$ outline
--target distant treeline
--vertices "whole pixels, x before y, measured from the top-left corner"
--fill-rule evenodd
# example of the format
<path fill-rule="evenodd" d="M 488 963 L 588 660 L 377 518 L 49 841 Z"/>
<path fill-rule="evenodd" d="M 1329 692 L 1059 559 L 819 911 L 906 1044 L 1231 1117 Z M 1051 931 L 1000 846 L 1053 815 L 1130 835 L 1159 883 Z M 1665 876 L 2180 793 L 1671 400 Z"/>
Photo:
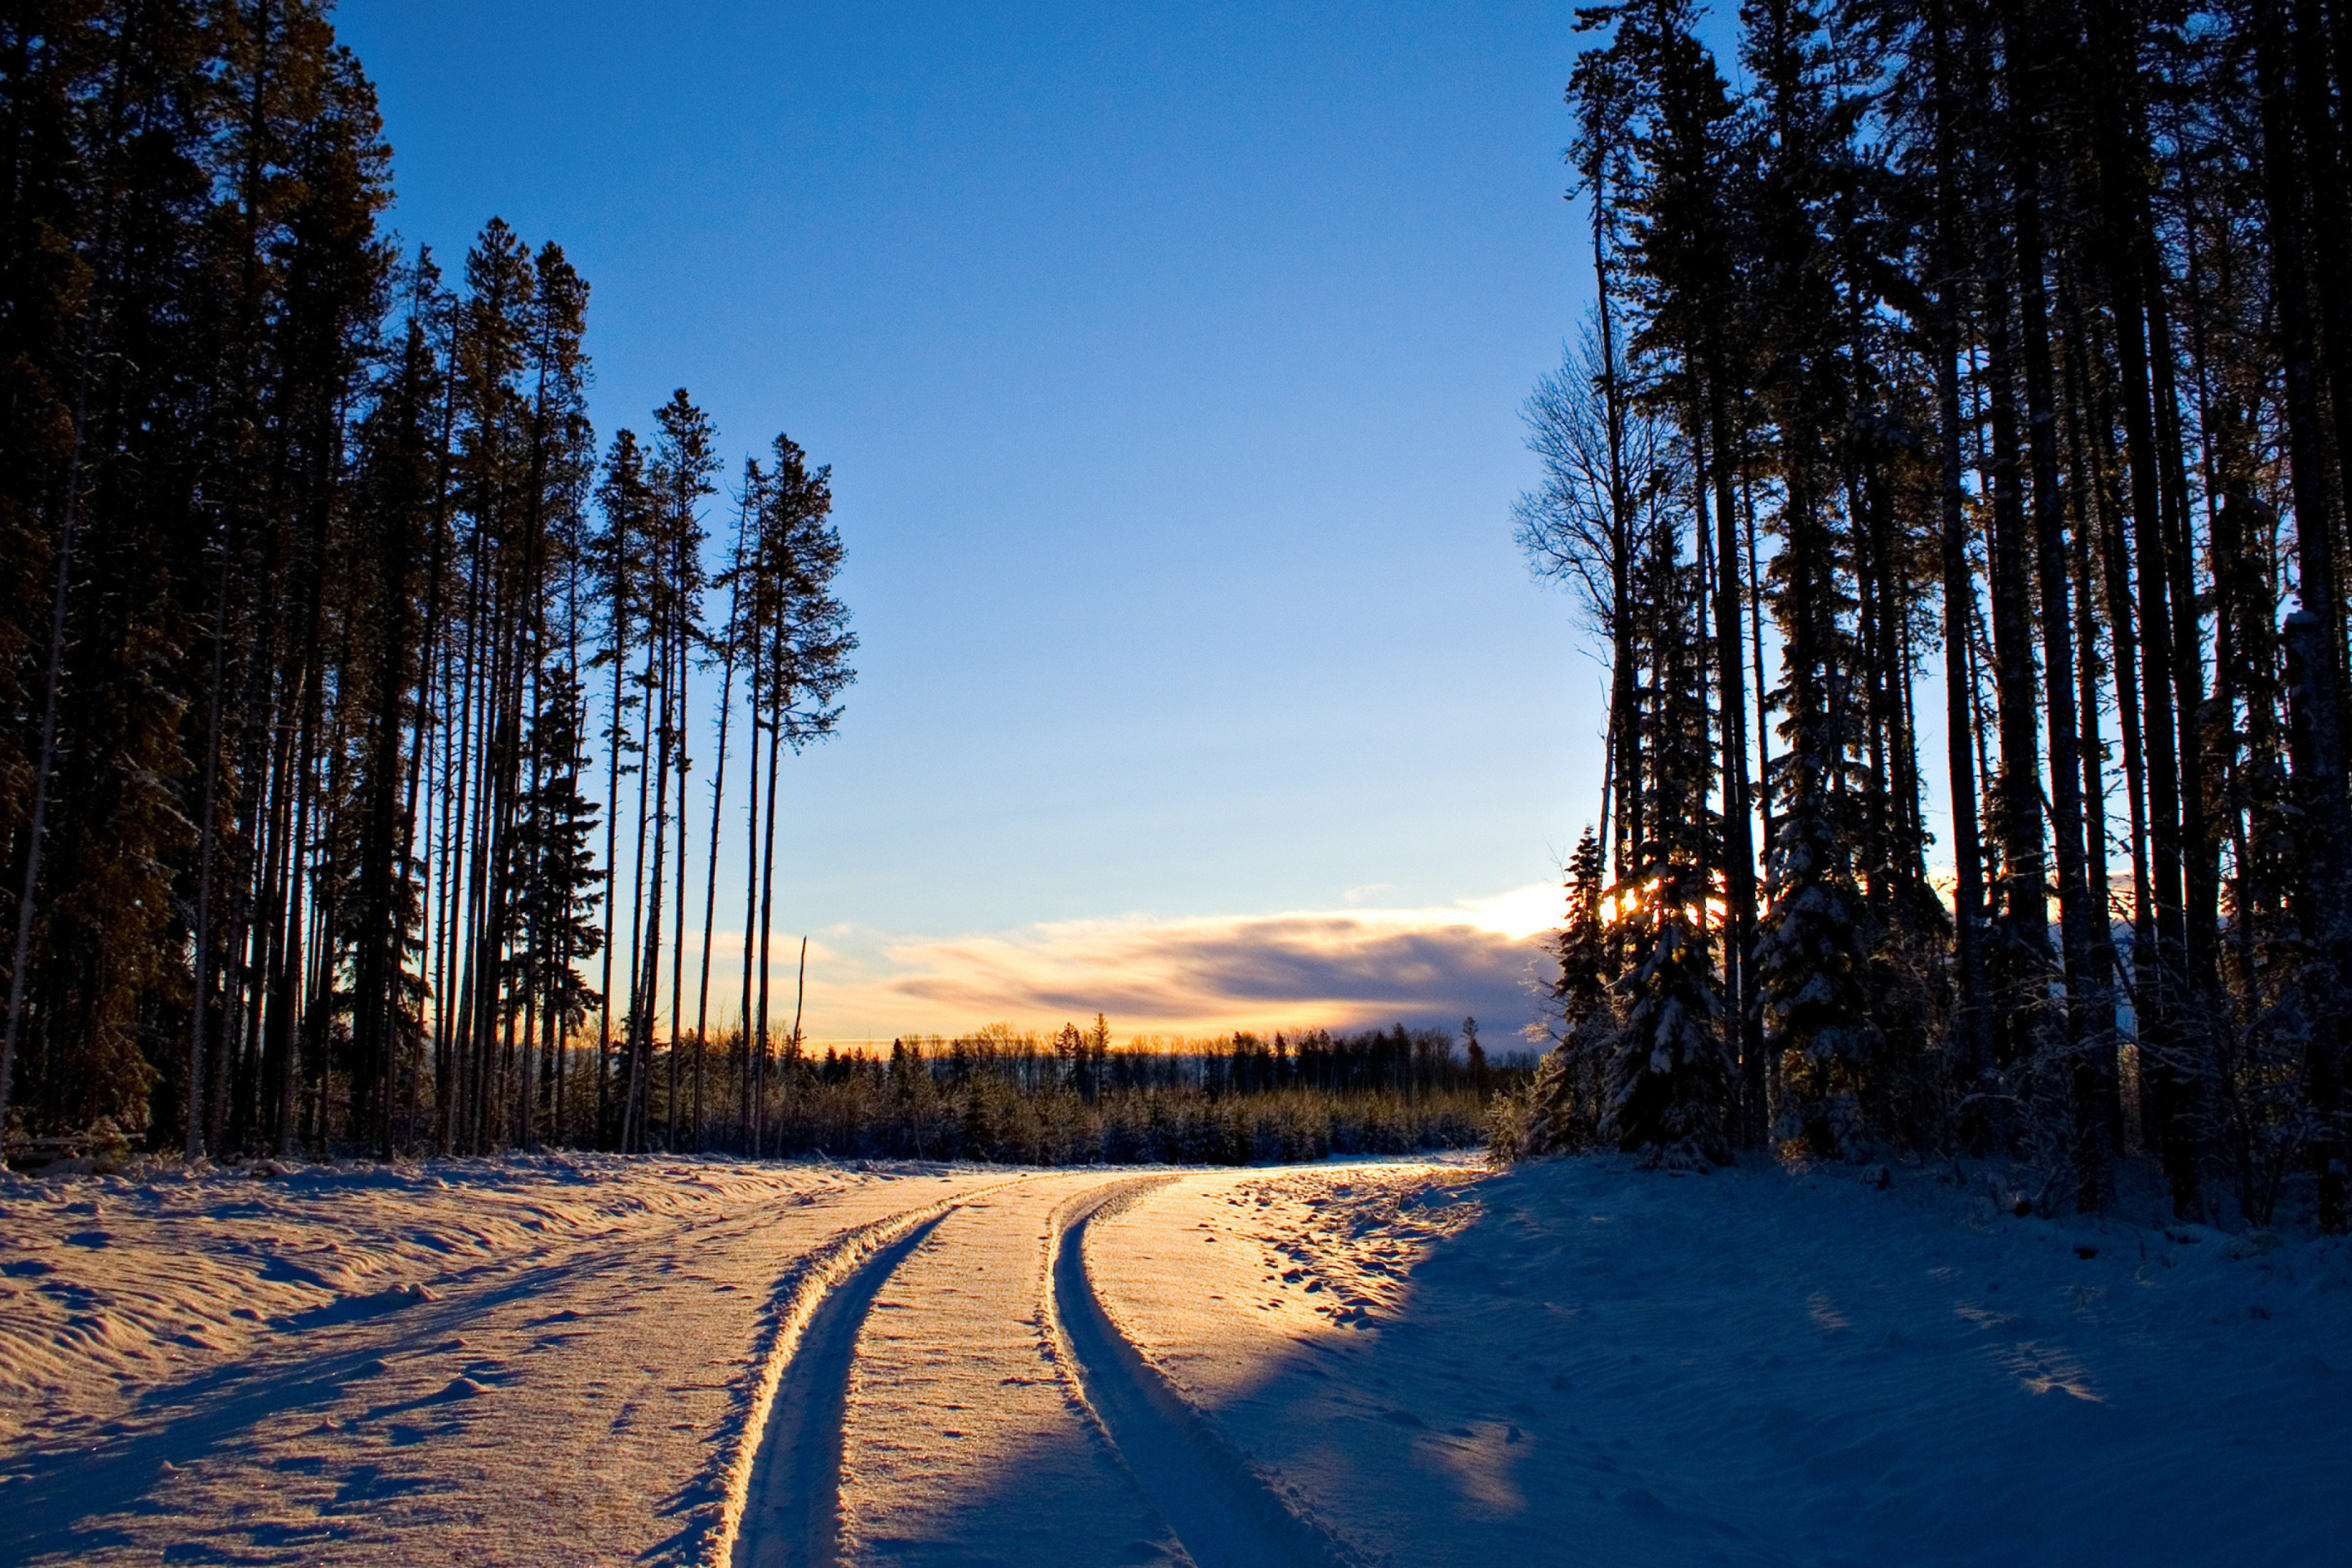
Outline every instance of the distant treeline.
<path fill-rule="evenodd" d="M 738 1029 L 658 1045 L 653 1058 L 645 1137 L 646 1148 L 758 1156 L 912 1157 L 1044 1164 L 1101 1163 L 1254 1163 L 1469 1146 L 1479 1142 L 1494 1095 L 1525 1085 L 1534 1064 L 1527 1053 L 1490 1063 L 1467 1020 L 1465 1045 L 1436 1030 L 1248 1034 L 1210 1038 L 1139 1037 L 1116 1047 L 1100 1015 L 1089 1029 L 1071 1025 L 1050 1036 L 995 1024 L 957 1037 L 908 1037 L 878 1047 L 805 1051 L 786 1038 L 763 1064 Z M 558 1047 L 575 1059 L 537 1079 L 541 1127 L 593 1129 L 597 1109 L 593 1043 Z M 320 1158 L 371 1151 L 380 1130 L 350 1119 L 348 1089 L 331 1068 L 327 1121 L 288 1151 Z M 413 1095 L 393 1108 L 394 1146 L 404 1154 L 431 1151 L 436 1110 L 429 1095 Z M 510 1100 L 520 1083 L 494 1076 L 491 1093 Z"/>
<path fill-rule="evenodd" d="M 1296 1089 L 1324 1093 L 1392 1092 L 1412 1097 L 1490 1088 L 1496 1070 L 1479 1041 L 1475 1020 L 1465 1019 L 1459 1055 L 1453 1037 L 1434 1029 L 1408 1030 L 1402 1023 L 1387 1030 L 1336 1035 L 1326 1029 L 1207 1037 L 1138 1037 L 1114 1048 L 1107 1019 L 1099 1014 L 1089 1029 L 1073 1024 L 1048 1037 L 994 1024 L 962 1037 L 909 1036 L 891 1043 L 889 1058 L 916 1052 L 941 1083 L 996 1077 L 1026 1092 L 1066 1086 L 1087 1095 L 1146 1089 L 1196 1089 L 1216 1095 L 1248 1095 Z M 824 1068 L 857 1058 L 827 1049 Z"/>
<path fill-rule="evenodd" d="M 794 848 L 777 795 L 782 757 L 833 731 L 855 642 L 832 585 L 843 557 L 825 470 L 782 435 L 730 487 L 731 530 L 708 537 L 724 466 L 713 424 L 681 389 L 655 413 L 649 440 L 620 429 L 601 444 L 586 416 L 588 285 L 553 243 L 536 247 L 492 219 L 448 283 L 429 252 L 403 257 L 377 225 L 393 195 L 373 88 L 316 0 L 32 2 L 0 13 L 0 953 L 6 986 L 0 1126 L 11 1138 L 107 1134 L 214 1155 L 330 1144 L 470 1152 L 547 1139 L 645 1149 L 668 1042 L 730 1016 L 769 1042 L 773 868 Z M 746 931 L 741 963 L 713 963 L 714 920 Z"/>
<path fill-rule="evenodd" d="M 1491 1092 L 1527 1077 L 1526 1065 L 1489 1066 L 1473 1034 L 1464 1057 L 1443 1032 L 1395 1029 L 1345 1037 L 1318 1030 L 1296 1037 L 1237 1034 L 1224 1040 L 1142 1042 L 1114 1050 L 1099 1018 L 1093 1032 L 1069 1026 L 1050 1038 L 995 1027 L 967 1037 L 895 1040 L 887 1056 L 827 1054 L 788 1060 L 790 1090 L 751 1142 L 730 1145 L 768 1153 L 932 1157 L 1042 1164 L 1154 1162 L 1240 1163 L 1470 1146 L 1480 1142 Z"/>

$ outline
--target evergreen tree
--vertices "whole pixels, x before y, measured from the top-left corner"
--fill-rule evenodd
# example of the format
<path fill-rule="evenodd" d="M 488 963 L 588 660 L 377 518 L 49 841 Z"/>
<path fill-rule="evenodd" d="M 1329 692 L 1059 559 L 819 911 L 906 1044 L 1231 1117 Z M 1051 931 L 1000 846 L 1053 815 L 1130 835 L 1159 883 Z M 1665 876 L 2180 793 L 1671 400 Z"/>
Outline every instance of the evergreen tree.
<path fill-rule="evenodd" d="M 1886 1143 L 2001 1152 L 2042 1167 L 2044 1200 L 2105 1205 L 2119 1153 L 2150 1157 L 2186 1217 L 2220 1199 L 2253 1216 L 2305 1194 L 2322 1226 L 2342 1225 L 2340 1066 L 2333 894 L 2307 875 L 2346 837 L 2347 787 L 2328 742 L 2346 687 L 2344 458 L 2327 419 L 2347 356 L 2339 21 L 2327 7 L 2042 7 L 1957 0 L 1756 0 L 1740 13 L 1744 85 L 1727 83 L 1675 0 L 1633 0 L 1579 13 L 1597 39 L 1576 68 L 1576 191 L 1590 205 L 1604 353 L 1575 384 L 1547 380 L 1530 407 L 1549 483 L 1519 508 L 1521 540 L 1539 573 L 1573 583 L 1612 658 L 1603 847 L 1616 849 L 1602 950 L 1630 955 L 1626 1016 L 1686 968 L 1675 1008 L 1654 1001 L 1621 1064 L 1713 984 L 1740 1070 L 1718 1109 L 1743 1139 L 1768 1119 L 1785 1146 L 1844 1157 Z M 1952 820 L 1948 903 L 1932 890 L 1916 689 L 1927 663 L 1941 663 Z M 1627 550 L 1625 438 L 1646 409 L 1664 416 L 1670 471 L 1637 550 Z M 1739 915 L 1750 811 L 1761 816 L 1768 884 L 1753 926 Z M 1780 658 L 1754 757 L 1735 681 Z M 2299 598 L 2319 639 L 2289 677 L 2280 616 Z M 1689 538 L 1703 567 L 1670 586 L 1657 540 Z M 1547 1058 L 1539 1103 L 1560 1103 L 1570 1051 Z M 2129 942 L 2117 942 L 2108 882 L 2129 882 Z M 1677 752 L 1712 725 L 1713 763 L 1695 769 Z M 1591 922 L 1572 910 L 1562 955 L 1591 950 Z M 2312 726 L 2294 764 L 2292 689 Z"/>

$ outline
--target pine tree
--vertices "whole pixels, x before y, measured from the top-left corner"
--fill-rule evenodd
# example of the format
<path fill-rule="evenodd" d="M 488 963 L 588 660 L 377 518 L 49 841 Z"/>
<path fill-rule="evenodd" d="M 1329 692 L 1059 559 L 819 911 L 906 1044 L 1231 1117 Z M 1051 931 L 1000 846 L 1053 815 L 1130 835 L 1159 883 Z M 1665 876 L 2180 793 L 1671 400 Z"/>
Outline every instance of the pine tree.
<path fill-rule="evenodd" d="M 603 645 L 591 662 L 612 671 L 604 737 L 607 761 L 604 905 L 610 920 L 617 909 L 618 845 L 622 778 L 635 773 L 642 779 L 643 731 L 631 729 L 631 713 L 643 714 L 643 693 L 628 690 L 628 662 L 645 637 L 646 553 L 651 532 L 651 508 L 643 456 L 634 433 L 625 429 L 615 434 L 606 457 L 597 499 L 605 525 L 592 542 L 604 620 Z M 613 1010 L 616 995 L 612 969 L 618 942 L 606 942 L 601 982 L 597 1096 L 600 1143 L 615 1137 Z"/>
<path fill-rule="evenodd" d="M 712 424 L 680 388 L 655 415 L 659 434 L 647 479 L 652 496 L 651 571 L 646 586 L 649 635 L 646 686 L 653 732 L 653 857 L 650 879 L 637 885 L 637 897 L 645 902 L 645 938 L 631 991 L 630 1098 L 625 1104 L 624 1148 L 639 1152 L 648 1146 L 654 1043 L 666 908 L 664 873 L 670 847 L 670 789 L 675 776 L 682 797 L 688 763 L 684 721 L 686 662 L 700 634 L 699 607 L 703 584 L 699 502 L 716 489 L 710 479 L 718 468 Z M 679 963 L 672 957 L 670 1107 L 674 1112 L 677 1086 L 675 1047 Z M 679 811 L 679 876 L 683 876 L 683 810 Z"/>
<path fill-rule="evenodd" d="M 1599 837 L 1588 827 L 1569 860 L 1565 887 L 1568 920 L 1552 944 L 1559 967 L 1546 1017 L 1556 1043 L 1539 1062 L 1530 1090 L 1525 1152 L 1534 1153 L 1588 1148 L 1597 1140 L 1604 1107 L 1604 1073 L 1623 1021 L 1613 996 L 1618 978 L 1604 907 L 1606 875 Z"/>
<path fill-rule="evenodd" d="M 585 698 L 575 678 L 556 674 L 534 722 L 530 747 L 541 764 L 540 781 L 526 794 L 518 841 L 518 890 L 509 941 L 509 1008 L 524 1011 L 542 1030 L 541 1059 L 550 1063 L 602 1000 L 575 967 L 604 947 L 604 933 L 596 918 L 600 876 L 591 847 L 599 810 L 580 790 L 581 776 L 589 761 L 585 742 Z M 527 1057 L 518 1090 L 519 1140 L 526 1148 L 536 1144 L 537 1090 Z"/>
<path fill-rule="evenodd" d="M 757 1005 L 746 1009 L 753 1042 L 755 1116 L 764 1107 L 770 1047 L 771 946 L 773 928 L 777 783 L 782 752 L 788 744 L 794 752 L 834 733 L 842 711 L 835 700 L 856 676 L 846 660 L 856 646 L 846 608 L 832 592 L 845 553 L 838 532 L 831 522 L 830 468 L 809 468 L 803 449 L 781 433 L 772 443 L 769 483 L 760 520 L 753 616 L 759 642 L 750 667 L 752 708 L 768 737 L 757 858 L 756 942 Z"/>

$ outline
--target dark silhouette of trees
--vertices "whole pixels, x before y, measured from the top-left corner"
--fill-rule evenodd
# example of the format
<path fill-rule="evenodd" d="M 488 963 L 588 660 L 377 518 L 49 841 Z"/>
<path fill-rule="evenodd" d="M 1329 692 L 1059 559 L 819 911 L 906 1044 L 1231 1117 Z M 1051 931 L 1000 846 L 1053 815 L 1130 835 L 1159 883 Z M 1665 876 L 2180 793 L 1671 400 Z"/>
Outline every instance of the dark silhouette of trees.
<path fill-rule="evenodd" d="M 562 252 L 489 222 L 450 287 L 428 253 L 403 258 L 376 226 L 392 195 L 373 89 L 314 0 L 257 0 L 201 9 L 119 0 L 15 7 L 0 22 L 0 861 L 8 941 L 0 1121 L 9 1139 L 142 1140 L 194 1156 L 341 1149 L 467 1152 L 575 1138 L 640 1149 L 683 1137 L 677 1022 L 687 963 L 691 671 L 710 654 L 699 507 L 718 462 L 716 433 L 683 392 L 657 412 L 650 453 L 623 431 L 600 468 L 586 411 L 588 287 Z M 759 638 L 728 631 L 765 732 L 795 748 L 835 731 L 853 638 L 830 584 L 842 557 L 823 482 L 781 438 L 769 524 L 730 592 L 760 607 Z M 623 836 L 634 777 L 639 857 Z"/>
<path fill-rule="evenodd" d="M 1602 826 L 1572 863 L 1551 1054 L 1511 1126 L 1528 1148 L 1610 1141 L 1666 1159 L 1720 1158 L 1723 1142 L 1838 1158 L 1906 1147 L 2009 1152 L 2043 1172 L 2042 1202 L 2111 1203 L 2118 1158 L 2145 1153 L 2185 1218 L 2227 1205 L 2257 1222 L 2298 1193 L 2325 1228 L 2344 1226 L 2345 638 L 2347 465 L 2338 432 L 2352 353 L 2343 156 L 2346 27 L 2338 8 L 2261 0 L 2169 10 L 2123 0 L 1753 0 L 1739 11 L 1740 89 L 1730 88 L 1681 0 L 1627 0 L 1579 13 L 1594 39 L 1570 83 L 1575 191 L 1591 203 L 1601 347 L 1539 385 L 1528 414 L 1547 483 L 1520 505 L 1520 536 L 1538 574 L 1570 581 L 1613 659 Z M 1779 660 L 1751 755 L 1741 675 Z M 1930 847 L 1924 796 L 1937 773 L 1954 812 L 1949 843 Z M 1941 711 L 1944 756 L 1922 757 L 1922 719 Z"/>

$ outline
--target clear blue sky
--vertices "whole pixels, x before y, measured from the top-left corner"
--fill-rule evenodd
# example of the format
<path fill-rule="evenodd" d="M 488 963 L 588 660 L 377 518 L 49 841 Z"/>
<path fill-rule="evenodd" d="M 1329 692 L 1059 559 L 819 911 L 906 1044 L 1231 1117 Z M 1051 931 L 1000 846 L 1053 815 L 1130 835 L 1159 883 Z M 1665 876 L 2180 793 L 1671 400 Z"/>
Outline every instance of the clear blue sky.
<path fill-rule="evenodd" d="M 834 471 L 862 671 L 838 739 L 791 765 L 778 920 L 818 936 L 810 1033 L 824 1037 L 1012 1019 L 1049 1025 L 1097 992 L 1121 1031 L 1313 1017 L 1525 1020 L 1496 956 L 1444 937 L 1443 911 L 1545 883 L 1598 797 L 1599 678 L 1559 595 L 1531 584 L 1509 541 L 1509 502 L 1534 477 L 1516 407 L 1572 329 L 1588 290 L 1559 153 L 1571 132 L 1561 95 L 1578 45 L 1568 4 L 908 6 L 345 0 L 337 25 L 379 86 L 401 198 L 393 224 L 453 265 L 486 217 L 561 244 L 592 282 L 593 407 L 602 438 L 683 384 L 716 416 L 735 465 L 784 429 Z"/>

